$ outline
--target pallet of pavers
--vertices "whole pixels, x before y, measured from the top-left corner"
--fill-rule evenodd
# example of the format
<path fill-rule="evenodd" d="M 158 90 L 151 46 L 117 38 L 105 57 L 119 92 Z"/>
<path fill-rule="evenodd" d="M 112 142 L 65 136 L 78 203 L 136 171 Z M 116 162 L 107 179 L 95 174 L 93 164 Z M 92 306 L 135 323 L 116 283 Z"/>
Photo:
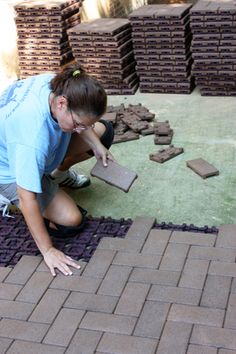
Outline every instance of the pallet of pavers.
<path fill-rule="evenodd" d="M 20 74 L 21 78 L 27 77 L 32 73 L 39 73 L 46 70 L 54 71 L 69 62 L 73 59 L 72 51 L 69 44 L 67 32 L 68 29 L 80 23 L 80 9 L 82 4 L 82 0 L 52 0 L 46 2 L 42 0 L 32 0 L 18 3 L 15 7 L 16 15 L 15 19 L 18 37 L 18 50 Z M 46 60 L 46 66 L 42 62 Z"/>
<path fill-rule="evenodd" d="M 140 79 L 140 92 L 146 92 L 169 93 L 190 93 L 194 87 L 194 79 L 191 75 L 191 69 L 192 61 L 190 49 L 191 37 L 189 11 L 192 5 L 186 4 L 161 4 L 157 5 L 145 5 L 132 12 L 129 17 L 132 27 L 132 33 L 134 53 L 137 64 L 136 69 Z"/>
<path fill-rule="evenodd" d="M 196 83 L 199 86 L 201 95 L 222 96 L 236 96 L 236 5 L 235 1 L 229 1 L 225 2 L 221 1 L 210 1 L 206 2 L 200 0 L 190 9 L 191 29 L 193 36 L 191 46 L 192 56 L 194 60 L 192 68 L 192 72 L 195 77 Z"/>
<path fill-rule="evenodd" d="M 69 41 L 72 48 L 74 58 L 82 63 L 87 72 L 101 81 L 108 94 L 134 94 L 138 87 L 138 77 L 135 70 L 136 63 L 134 57 L 131 34 L 132 28 L 129 20 L 122 18 L 101 18 L 94 20 L 88 21 L 75 26 L 68 30 Z"/>

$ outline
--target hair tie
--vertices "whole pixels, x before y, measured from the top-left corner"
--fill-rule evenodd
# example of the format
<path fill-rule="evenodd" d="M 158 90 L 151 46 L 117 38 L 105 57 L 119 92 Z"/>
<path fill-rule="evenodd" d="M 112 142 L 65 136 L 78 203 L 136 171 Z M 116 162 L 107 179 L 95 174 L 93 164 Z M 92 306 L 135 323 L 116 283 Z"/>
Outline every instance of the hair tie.
<path fill-rule="evenodd" d="M 74 77 L 75 77 L 81 73 L 81 71 L 79 70 L 75 70 L 72 75 Z"/>

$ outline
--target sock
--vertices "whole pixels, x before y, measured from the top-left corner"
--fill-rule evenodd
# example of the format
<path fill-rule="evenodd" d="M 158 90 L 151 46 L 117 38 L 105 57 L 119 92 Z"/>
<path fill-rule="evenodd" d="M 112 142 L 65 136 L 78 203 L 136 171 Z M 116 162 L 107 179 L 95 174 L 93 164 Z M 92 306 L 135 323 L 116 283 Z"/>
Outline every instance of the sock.
<path fill-rule="evenodd" d="M 62 171 L 57 168 L 53 171 L 52 171 L 50 175 L 55 178 L 58 177 L 60 177 L 66 174 L 68 172 L 66 171 Z"/>

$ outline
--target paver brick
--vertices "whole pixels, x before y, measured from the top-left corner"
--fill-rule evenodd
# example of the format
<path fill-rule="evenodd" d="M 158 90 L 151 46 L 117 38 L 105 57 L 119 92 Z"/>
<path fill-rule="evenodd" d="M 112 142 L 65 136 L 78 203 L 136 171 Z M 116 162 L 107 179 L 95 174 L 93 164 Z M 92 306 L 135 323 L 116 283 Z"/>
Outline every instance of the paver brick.
<path fill-rule="evenodd" d="M 184 288 L 168 286 L 154 285 L 153 284 L 148 295 L 147 300 L 160 301 L 171 303 L 187 304 L 192 305 L 198 305 L 201 297 L 201 290 L 197 289 Z"/>
<path fill-rule="evenodd" d="M 102 338 L 100 344 L 99 342 L 98 349 L 103 353 L 124 354 L 154 354 L 157 345 L 157 341 L 152 339 L 138 337 L 134 336 L 130 336 L 117 334 L 105 333 Z"/>
<path fill-rule="evenodd" d="M 48 289 L 43 296 L 38 304 L 35 308 L 29 319 L 29 321 L 45 323 L 49 323 L 48 324 L 52 323 L 54 319 L 57 315 L 60 310 L 61 306 L 62 306 L 69 294 L 69 292 L 68 291 L 62 290 Z"/>
<path fill-rule="evenodd" d="M 185 262 L 189 248 L 189 246 L 184 244 L 168 244 L 168 245 L 163 256 L 161 263 L 159 267 L 160 270 L 179 271 L 181 271 Z"/>
<path fill-rule="evenodd" d="M 219 227 L 219 230 L 216 245 L 218 247 L 231 248 L 236 248 L 236 236 L 235 238 L 236 232 L 236 225 L 234 224 L 227 224 Z"/>
<path fill-rule="evenodd" d="M 25 284 L 34 272 L 41 261 L 41 257 L 29 256 L 23 256 L 17 264 L 9 274 L 5 280 L 5 282 L 19 284 Z"/>
<path fill-rule="evenodd" d="M 0 338 L 0 354 L 2 354 L 6 353 L 7 350 L 10 346 L 12 342 L 12 340 L 7 338 Z"/>
<path fill-rule="evenodd" d="M 19 339 L 37 342 L 41 342 L 49 327 L 49 325 L 40 323 L 36 323 L 23 321 L 3 318 L 0 322 L 0 336 L 15 339 Z"/>
<path fill-rule="evenodd" d="M 189 345 L 188 349 L 187 354 L 217 354 L 217 349 L 212 347 L 208 347 L 195 345 Z"/>
<path fill-rule="evenodd" d="M 0 299 L 10 300 L 14 300 L 15 298 L 22 288 L 22 286 L 17 284 L 4 283 L 0 283 Z"/>
<path fill-rule="evenodd" d="M 236 329 L 236 294 L 230 294 L 227 310 L 226 315 L 224 326 L 226 328 Z"/>
<path fill-rule="evenodd" d="M 40 354 L 63 354 L 65 350 L 65 348 L 57 346 L 47 345 L 28 341 L 16 340 L 7 352 L 7 354 L 18 354 L 22 353 L 27 354 L 31 354 L 35 353 Z"/>
<path fill-rule="evenodd" d="M 178 304 L 173 304 L 171 307 L 170 312 L 168 316 L 168 320 L 172 321 L 189 323 L 206 325 L 207 326 L 212 326 L 221 327 L 223 324 L 223 322 L 225 311 L 220 309 L 215 309 L 197 306 L 193 306 Z"/>
<path fill-rule="evenodd" d="M 180 272 L 167 271 L 161 270 L 156 270 L 140 268 L 133 268 L 129 281 L 134 282 L 153 284 L 165 285 L 176 286 L 178 282 L 180 276 Z"/>
<path fill-rule="evenodd" d="M 129 316 L 124 316 L 112 314 L 107 314 L 91 312 L 87 312 L 81 323 L 79 327 L 83 329 L 87 329 L 100 331 L 107 332 L 117 333 L 130 335 L 132 333 L 137 319 L 135 317 Z"/>
<path fill-rule="evenodd" d="M 209 264 L 209 261 L 205 260 L 201 260 L 187 259 L 180 279 L 179 286 L 181 287 L 190 288 L 201 289 L 203 288 Z"/>
<path fill-rule="evenodd" d="M 57 317 L 50 328 L 46 336 L 43 341 L 43 343 L 54 345 L 57 345 L 67 347 L 79 324 L 81 320 L 85 313 L 85 311 L 79 310 L 62 308 Z"/>
<path fill-rule="evenodd" d="M 145 244 L 141 252 L 143 254 L 153 254 L 162 255 L 168 243 L 171 233 L 172 232 L 168 230 L 164 230 L 152 229 L 149 234 Z"/>
<path fill-rule="evenodd" d="M 143 308 L 138 321 L 137 322 L 134 332 L 134 335 L 142 337 L 152 338 L 159 339 L 161 334 L 161 332 L 165 323 L 170 306 L 170 304 L 161 302 L 153 301 L 146 301 Z"/>
<path fill-rule="evenodd" d="M 102 238 L 97 248 L 97 249 L 102 250 L 106 250 L 123 251 L 131 253 L 136 253 L 140 251 L 143 245 L 143 241 L 138 239 L 127 239 L 117 238 L 113 238 L 105 237 L 107 238 Z"/>
<path fill-rule="evenodd" d="M 206 326 L 198 325 L 194 325 L 192 335 L 190 339 L 190 343 L 208 346 L 211 346 L 219 348 L 231 349 L 236 350 L 236 330 L 221 328 Z"/>
<path fill-rule="evenodd" d="M 103 332 L 80 329 L 76 331 L 76 333 L 71 342 L 67 350 L 66 349 L 66 354 L 94 354 L 96 348 L 102 336 Z"/>
<path fill-rule="evenodd" d="M 145 217 L 139 216 L 134 219 L 134 220 L 126 235 L 126 239 L 140 239 L 144 241 L 151 230 L 155 222 L 155 218 Z"/>
<path fill-rule="evenodd" d="M 114 296 L 120 296 L 122 292 L 129 277 L 130 273 L 132 269 L 131 267 L 122 266 L 118 266 L 112 265 L 104 278 L 98 290 L 98 294 Z"/>
<path fill-rule="evenodd" d="M 50 285 L 50 288 L 55 289 L 67 290 L 72 291 L 78 291 L 91 293 L 95 293 L 100 285 L 101 281 L 99 278 L 90 277 L 86 276 L 74 276 L 76 275 L 64 277 L 66 276 L 61 274 L 56 276 L 53 281 Z"/>
<path fill-rule="evenodd" d="M 236 263 L 220 262 L 216 261 L 212 261 L 210 264 L 209 271 L 207 272 L 211 275 L 215 275 L 232 277 L 236 277 Z"/>
<path fill-rule="evenodd" d="M 116 253 L 115 251 L 111 250 L 106 250 L 96 249 L 96 250 L 86 267 L 82 275 L 94 277 L 103 278 L 107 271 Z"/>
<path fill-rule="evenodd" d="M 5 279 L 8 275 L 13 269 L 14 268 L 8 267 L 0 267 L 0 282 L 4 281 Z"/>
<path fill-rule="evenodd" d="M 134 316 L 138 317 L 140 313 L 144 303 L 147 294 L 149 290 L 150 286 L 149 284 L 137 283 L 130 283 L 128 282 L 125 287 L 123 293 L 122 293 L 114 313 L 116 314 Z"/>
<path fill-rule="evenodd" d="M 137 267 L 152 268 L 157 269 L 159 265 L 161 258 L 161 256 L 157 255 L 138 253 L 130 253 L 118 251 L 112 263 L 116 265 L 121 265 L 133 267 Z"/>
<path fill-rule="evenodd" d="M 171 234 L 170 242 L 181 243 L 189 244 L 190 245 L 209 246 L 214 246 L 216 238 L 216 235 L 213 234 L 199 233 L 180 231 L 173 231 L 172 236 Z"/>
<path fill-rule="evenodd" d="M 187 347 L 192 327 L 192 325 L 191 324 L 183 323 L 179 323 L 168 321 L 167 321 L 163 331 L 162 336 L 160 340 L 156 354 L 171 354 L 176 353 L 181 354 L 185 354 L 186 352 Z"/>
<path fill-rule="evenodd" d="M 191 246 L 190 249 L 188 257 L 190 258 L 197 259 L 213 260 L 217 261 L 230 262 L 235 262 L 235 256 L 236 258 L 235 252 L 234 250 L 221 248 L 213 247 L 209 247 Z"/>
<path fill-rule="evenodd" d="M 25 320 L 29 317 L 34 308 L 33 304 L 20 302 L 16 301 L 2 300 L 0 300 L 0 317 L 5 317 L 14 319 Z"/>
<path fill-rule="evenodd" d="M 35 272 L 23 288 L 17 297 L 16 300 L 21 301 L 33 303 L 37 303 L 39 301 L 43 294 L 46 290 L 53 279 L 50 273 L 44 272 Z"/>
<path fill-rule="evenodd" d="M 70 308 L 74 308 L 89 311 L 95 311 L 107 313 L 112 313 L 114 310 L 117 303 L 119 299 L 119 297 L 103 295 L 93 294 L 84 293 L 76 292 L 72 292 L 69 296 L 64 305 L 64 307 Z"/>
<path fill-rule="evenodd" d="M 206 281 L 204 288 L 200 305 L 203 306 L 214 308 L 218 308 L 225 309 L 227 304 L 231 283 L 231 278 L 229 277 L 217 276 L 208 275 Z"/>
<path fill-rule="evenodd" d="M 236 354 L 236 350 L 231 350 L 223 349 L 219 349 L 219 354 Z"/>

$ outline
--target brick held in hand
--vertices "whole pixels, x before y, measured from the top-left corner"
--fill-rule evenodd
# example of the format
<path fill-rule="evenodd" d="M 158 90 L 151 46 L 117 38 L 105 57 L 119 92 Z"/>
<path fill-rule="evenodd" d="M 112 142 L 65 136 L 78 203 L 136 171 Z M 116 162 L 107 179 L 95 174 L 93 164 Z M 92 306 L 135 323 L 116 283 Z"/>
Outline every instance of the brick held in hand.
<path fill-rule="evenodd" d="M 219 170 L 216 169 L 213 165 L 209 163 L 205 160 L 201 158 L 197 158 L 197 159 L 187 161 L 186 163 L 187 167 L 189 167 L 190 168 L 204 179 L 212 176 L 219 175 Z"/>
<path fill-rule="evenodd" d="M 128 192 L 135 179 L 138 177 L 136 173 L 126 167 L 122 166 L 116 162 L 115 162 L 108 160 L 108 166 L 104 167 L 102 161 L 98 160 L 90 172 L 91 176 L 96 177 L 111 185 L 120 189 L 124 191 L 124 192 Z"/>

